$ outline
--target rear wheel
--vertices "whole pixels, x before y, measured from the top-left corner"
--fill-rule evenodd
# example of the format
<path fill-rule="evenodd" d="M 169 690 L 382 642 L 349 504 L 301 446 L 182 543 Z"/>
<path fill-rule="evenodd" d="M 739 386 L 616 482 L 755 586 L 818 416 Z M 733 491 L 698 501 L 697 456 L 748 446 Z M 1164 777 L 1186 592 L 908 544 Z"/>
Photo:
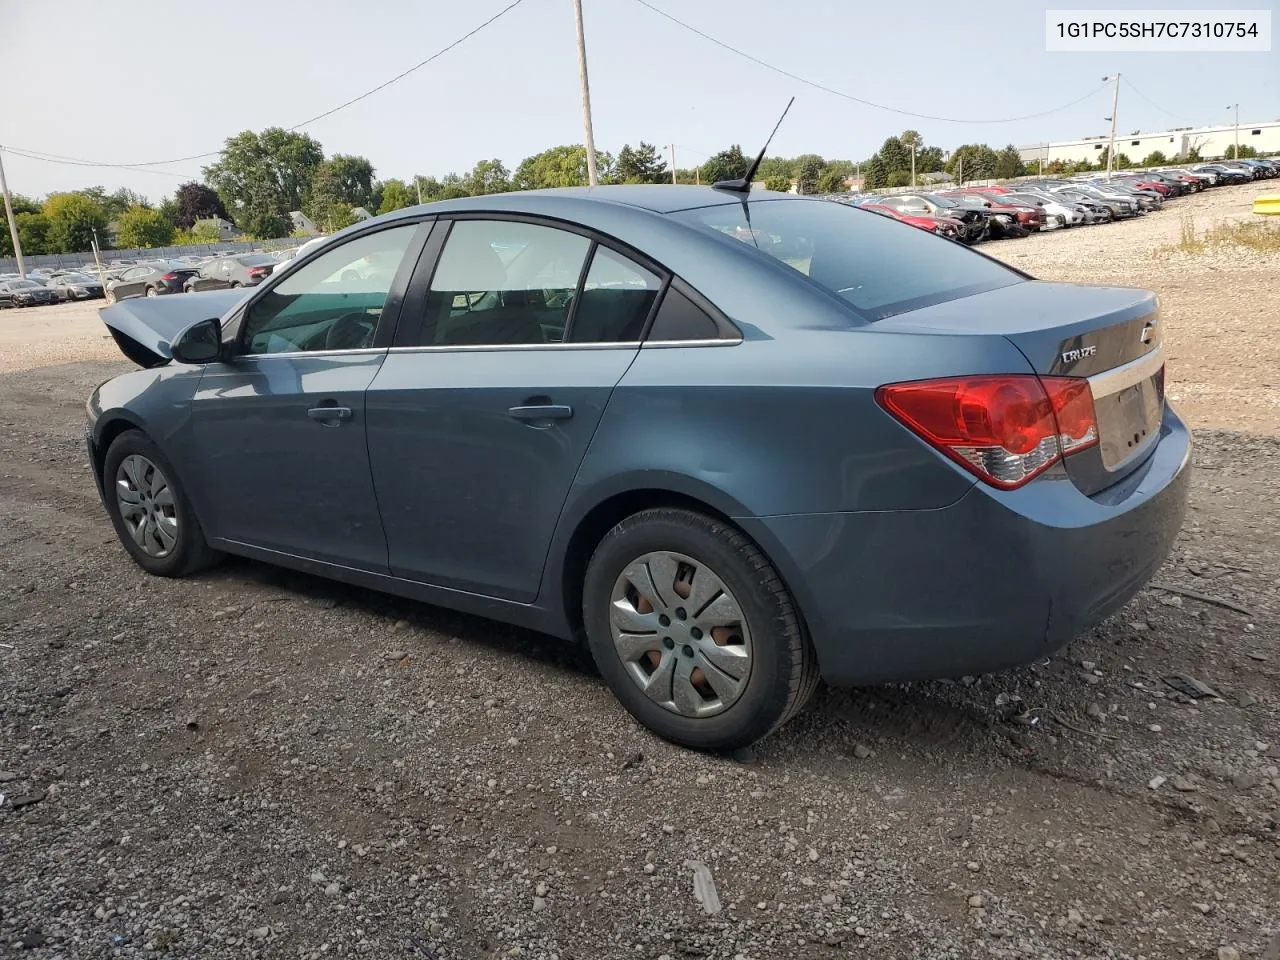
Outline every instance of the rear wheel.
<path fill-rule="evenodd" d="M 636 513 L 613 528 L 598 545 L 588 566 L 584 586 L 584 621 L 592 656 L 612 691 L 635 718 L 662 738 L 694 749 L 729 750 L 758 741 L 788 721 L 808 700 L 818 682 L 817 660 L 787 589 L 760 550 L 730 524 L 684 509 L 656 508 Z"/>
<path fill-rule="evenodd" d="M 177 481 L 173 469 L 155 444 L 139 430 L 127 430 L 111 443 L 105 457 L 103 475 L 107 510 L 121 543 L 139 566 L 153 574 L 172 577 L 185 576 L 216 564 L 223 555 L 209 547 L 191 505 Z"/>
<path fill-rule="evenodd" d="M 146 288 L 146 297 L 155 297 L 159 294 L 157 288 L 150 286 Z"/>

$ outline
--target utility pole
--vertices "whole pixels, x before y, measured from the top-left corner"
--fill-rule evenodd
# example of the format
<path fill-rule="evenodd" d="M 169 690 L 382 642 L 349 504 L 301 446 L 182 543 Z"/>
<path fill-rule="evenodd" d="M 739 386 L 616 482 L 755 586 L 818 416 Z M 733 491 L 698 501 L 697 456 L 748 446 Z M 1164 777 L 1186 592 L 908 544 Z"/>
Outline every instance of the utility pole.
<path fill-rule="evenodd" d="M 1115 163 L 1116 128 L 1117 118 L 1119 89 L 1121 74 L 1117 73 L 1113 76 L 1104 77 L 1103 82 L 1114 81 L 1113 106 L 1112 113 L 1110 117 L 1111 124 L 1110 143 L 1108 150 L 1107 179 L 1111 180 Z"/>
<path fill-rule="evenodd" d="M 423 204 L 421 186 L 421 179 L 419 175 L 415 175 L 414 179 L 415 181 L 415 186 L 417 190 L 417 197 L 419 205 Z"/>
<path fill-rule="evenodd" d="M 19 275 L 25 280 L 27 275 L 15 216 L 13 212 L 11 197 L 3 167 L 3 148 L 0 148 L 0 190 L 3 194 L 4 206 L 11 234 Z"/>
<path fill-rule="evenodd" d="M 105 296 L 107 282 L 100 254 L 100 246 L 97 235 L 96 228 L 92 228 L 93 236 L 92 247 L 98 272 L 98 276 Z"/>
<path fill-rule="evenodd" d="M 916 157 L 917 143 L 913 138 L 912 143 L 911 166 L 911 185 L 914 190 L 916 184 Z"/>
<path fill-rule="evenodd" d="M 582 0 L 574 0 L 582 105 L 584 122 L 585 140 L 589 185 L 593 187 L 598 186 L 597 166 L 592 124 L 582 5 Z"/>
<path fill-rule="evenodd" d="M 1239 141 L 1239 103 L 1227 107 L 1228 111 L 1234 108 L 1235 113 L 1234 148 L 1233 159 L 1238 161 Z"/>
<path fill-rule="evenodd" d="M 675 144 L 674 143 L 670 145 L 671 160 L 671 177 L 673 185 L 677 184 Z"/>

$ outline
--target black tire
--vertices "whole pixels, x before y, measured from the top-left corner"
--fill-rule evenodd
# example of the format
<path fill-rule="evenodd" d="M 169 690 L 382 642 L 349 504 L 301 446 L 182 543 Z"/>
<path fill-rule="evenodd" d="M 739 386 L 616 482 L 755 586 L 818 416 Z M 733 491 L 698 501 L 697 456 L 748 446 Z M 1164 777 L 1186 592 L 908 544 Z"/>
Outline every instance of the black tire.
<path fill-rule="evenodd" d="M 241 288 L 242 284 L 238 281 L 233 281 L 229 286 L 233 289 Z"/>
<path fill-rule="evenodd" d="M 116 437 L 107 450 L 104 460 L 103 481 L 107 511 L 118 537 L 128 553 L 138 565 L 151 574 L 168 577 L 183 577 L 216 565 L 224 555 L 209 546 L 193 509 L 171 464 L 156 445 L 139 430 L 127 430 Z M 163 474 L 174 494 L 174 508 L 178 524 L 178 533 L 174 547 L 164 557 L 155 557 L 144 551 L 134 540 L 122 515 L 115 491 L 116 478 L 122 462 L 126 457 L 137 454 L 152 462 Z"/>
<path fill-rule="evenodd" d="M 146 287 L 146 297 L 152 298 L 158 296 L 159 292 L 157 288 L 152 286 Z"/>
<path fill-rule="evenodd" d="M 817 659 L 790 594 L 763 553 L 741 531 L 724 522 L 690 510 L 654 507 L 625 519 L 606 534 L 591 556 L 584 581 L 583 612 L 589 648 L 599 671 L 624 707 L 643 725 L 665 740 L 690 748 L 715 751 L 731 750 L 757 742 L 783 725 L 802 709 L 816 688 L 819 678 Z M 751 635 L 751 669 L 740 697 L 718 714 L 701 718 L 682 716 L 646 697 L 625 666 L 614 645 L 609 614 L 615 582 L 629 564 L 650 552 L 673 551 L 709 566 L 738 601 Z"/>

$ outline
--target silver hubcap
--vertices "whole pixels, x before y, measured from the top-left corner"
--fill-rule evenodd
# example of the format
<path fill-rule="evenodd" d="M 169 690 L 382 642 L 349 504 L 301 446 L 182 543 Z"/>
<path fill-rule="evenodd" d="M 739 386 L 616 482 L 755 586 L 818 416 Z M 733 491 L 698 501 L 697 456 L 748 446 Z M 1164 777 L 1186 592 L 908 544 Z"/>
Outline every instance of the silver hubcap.
<path fill-rule="evenodd" d="M 160 558 L 168 556 L 177 544 L 178 523 L 173 492 L 168 481 L 156 465 L 143 456 L 134 454 L 125 457 L 118 467 L 115 485 L 117 503 L 126 528 L 136 544 L 149 556 Z"/>
<path fill-rule="evenodd" d="M 697 718 L 713 716 L 729 708 L 742 695 L 750 675 L 752 649 L 750 632 L 740 605 L 717 574 L 706 565 L 681 554 L 663 551 L 644 555 L 628 565 L 616 581 L 611 599 L 610 624 L 615 648 L 629 675 L 649 698 L 666 709 L 683 716 Z"/>

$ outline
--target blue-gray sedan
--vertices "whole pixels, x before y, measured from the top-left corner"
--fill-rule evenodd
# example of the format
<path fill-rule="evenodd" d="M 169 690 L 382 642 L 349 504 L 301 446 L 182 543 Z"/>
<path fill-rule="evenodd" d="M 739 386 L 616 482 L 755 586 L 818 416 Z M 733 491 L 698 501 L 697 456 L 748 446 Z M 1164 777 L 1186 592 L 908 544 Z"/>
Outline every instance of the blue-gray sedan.
<path fill-rule="evenodd" d="M 841 203 L 727 189 L 642 186 L 518 193 L 450 201 L 398 211 L 342 231 L 254 290 L 125 301 L 101 313 L 124 353 L 144 368 L 104 382 L 88 400 L 88 450 L 104 505 L 127 552 L 149 573 L 180 577 L 234 553 L 534 628 L 588 645 L 604 678 L 630 713 L 661 736 L 691 747 L 726 750 L 762 738 L 800 710 L 820 678 L 844 685 L 997 671 L 1045 656 L 1126 603 L 1164 561 L 1184 516 L 1190 435 L 1166 400 L 1157 298 L 1138 289 L 1041 282 L 953 242 Z"/>

